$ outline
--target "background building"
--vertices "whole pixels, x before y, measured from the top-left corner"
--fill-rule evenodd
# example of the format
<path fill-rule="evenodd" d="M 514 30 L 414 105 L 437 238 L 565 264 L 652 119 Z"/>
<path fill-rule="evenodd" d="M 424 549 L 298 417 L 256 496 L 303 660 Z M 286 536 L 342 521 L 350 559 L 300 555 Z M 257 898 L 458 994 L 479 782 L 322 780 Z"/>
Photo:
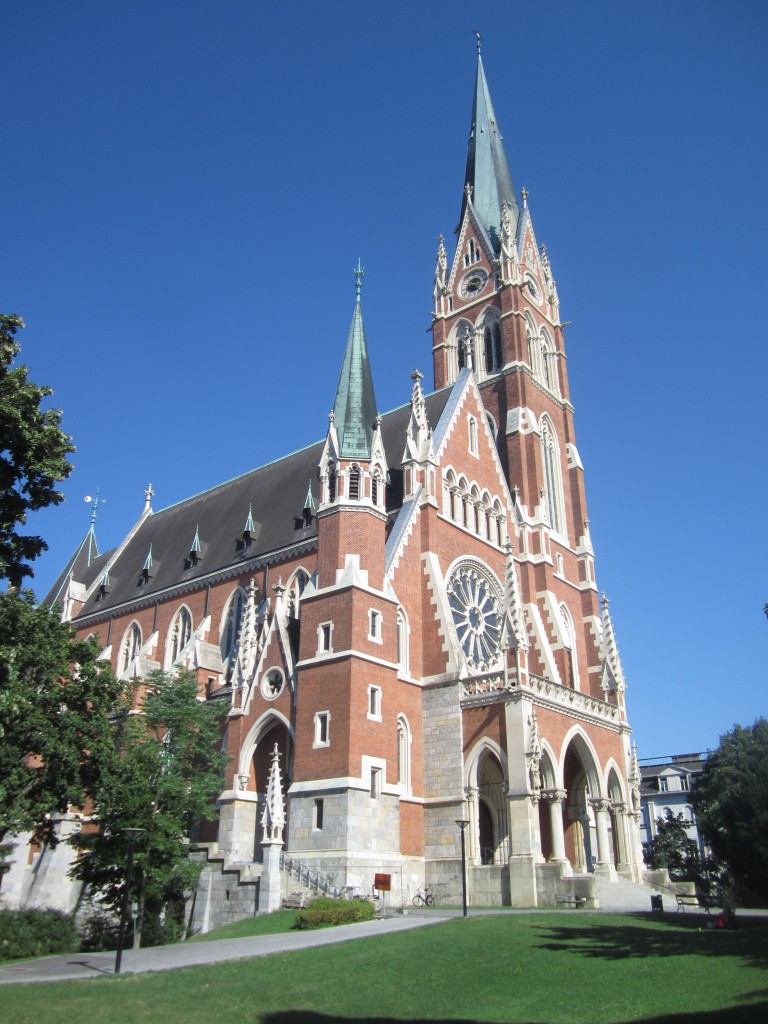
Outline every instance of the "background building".
<path fill-rule="evenodd" d="M 686 831 L 688 838 L 696 840 L 701 856 L 705 855 L 705 843 L 699 832 L 693 807 L 690 801 L 690 793 L 693 781 L 703 771 L 706 755 L 702 753 L 692 753 L 640 760 L 641 786 L 640 790 L 642 814 L 640 825 L 640 834 L 644 852 L 648 851 L 649 844 L 657 833 L 657 818 L 664 818 L 667 809 L 674 815 L 682 814 L 688 824 Z"/>

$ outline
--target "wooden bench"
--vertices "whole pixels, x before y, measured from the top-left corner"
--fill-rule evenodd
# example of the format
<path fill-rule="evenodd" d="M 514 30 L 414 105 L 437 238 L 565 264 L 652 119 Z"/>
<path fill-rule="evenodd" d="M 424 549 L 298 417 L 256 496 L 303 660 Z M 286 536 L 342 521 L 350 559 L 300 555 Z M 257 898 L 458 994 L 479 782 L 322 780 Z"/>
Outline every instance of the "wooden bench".
<path fill-rule="evenodd" d="M 556 904 L 563 906 L 572 906 L 577 909 L 583 908 L 587 901 L 585 897 L 568 895 L 569 894 L 561 894 L 556 896 Z"/>
<path fill-rule="evenodd" d="M 696 894 L 684 893 L 676 893 L 677 912 L 682 911 L 685 913 L 687 906 L 699 910 L 704 910 L 709 916 L 711 904 L 709 900 L 699 898 Z"/>

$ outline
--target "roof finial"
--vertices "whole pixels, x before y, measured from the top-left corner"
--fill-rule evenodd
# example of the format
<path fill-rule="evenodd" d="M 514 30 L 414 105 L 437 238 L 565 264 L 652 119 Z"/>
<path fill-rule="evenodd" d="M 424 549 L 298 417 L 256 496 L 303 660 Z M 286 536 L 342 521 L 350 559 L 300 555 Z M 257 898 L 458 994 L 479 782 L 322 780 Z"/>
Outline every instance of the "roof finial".
<path fill-rule="evenodd" d="M 360 258 L 359 257 L 357 266 L 353 272 L 355 277 L 356 298 L 359 303 L 362 287 L 362 283 L 364 276 L 364 268 L 362 267 Z"/>
<path fill-rule="evenodd" d="M 152 484 L 150 483 L 147 488 L 144 492 L 145 498 L 145 512 L 151 510 L 151 500 L 155 493 L 152 488 Z"/>
<path fill-rule="evenodd" d="M 84 499 L 86 503 L 90 503 L 91 509 L 90 530 L 89 528 L 88 541 L 87 565 L 90 566 L 93 555 L 93 549 L 96 548 L 95 554 L 99 555 L 98 548 L 95 542 L 95 524 L 99 505 L 105 504 L 106 499 L 100 499 L 99 492 L 98 487 L 94 497 L 87 495 Z"/>
<path fill-rule="evenodd" d="M 478 56 L 479 57 L 481 56 L 481 52 L 482 38 L 480 31 L 475 31 L 476 41 Z"/>

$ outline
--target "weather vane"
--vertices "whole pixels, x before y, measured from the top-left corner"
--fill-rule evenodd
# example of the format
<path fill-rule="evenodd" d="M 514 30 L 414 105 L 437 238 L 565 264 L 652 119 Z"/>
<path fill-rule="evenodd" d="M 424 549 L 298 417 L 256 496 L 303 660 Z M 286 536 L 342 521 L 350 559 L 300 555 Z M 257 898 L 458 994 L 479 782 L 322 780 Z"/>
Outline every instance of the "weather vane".
<path fill-rule="evenodd" d="M 360 258 L 359 257 L 357 266 L 353 272 L 355 277 L 356 296 L 358 300 L 360 299 L 363 277 L 364 279 L 364 270 L 362 267 Z"/>
<path fill-rule="evenodd" d="M 483 37 L 481 35 L 480 31 L 475 31 L 476 41 L 478 56 L 482 55 L 481 54 L 481 49 Z"/>
<path fill-rule="evenodd" d="M 90 504 L 92 512 L 91 517 L 91 521 L 92 527 L 95 523 L 99 506 L 105 504 L 107 499 L 101 499 L 99 495 L 99 491 L 98 487 L 94 496 L 86 495 L 84 499 L 86 503 Z"/>

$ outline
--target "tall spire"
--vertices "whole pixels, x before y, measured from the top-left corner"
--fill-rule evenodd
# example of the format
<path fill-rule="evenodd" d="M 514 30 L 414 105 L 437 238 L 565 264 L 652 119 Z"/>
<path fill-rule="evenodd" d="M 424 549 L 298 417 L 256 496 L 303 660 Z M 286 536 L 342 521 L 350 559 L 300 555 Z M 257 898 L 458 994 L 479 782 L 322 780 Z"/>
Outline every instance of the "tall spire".
<path fill-rule="evenodd" d="M 333 407 L 333 420 L 339 439 L 340 457 L 370 459 L 374 422 L 377 416 L 377 409 L 363 323 L 360 296 L 364 272 L 359 260 L 354 272 L 356 283 L 356 302 Z"/>
<path fill-rule="evenodd" d="M 462 217 L 469 198 L 496 251 L 500 249 L 502 214 L 502 203 L 507 204 L 512 222 L 513 234 L 516 229 L 519 209 L 503 145 L 503 141 L 496 119 L 484 72 L 478 38 L 478 63 L 467 159 Z"/>

